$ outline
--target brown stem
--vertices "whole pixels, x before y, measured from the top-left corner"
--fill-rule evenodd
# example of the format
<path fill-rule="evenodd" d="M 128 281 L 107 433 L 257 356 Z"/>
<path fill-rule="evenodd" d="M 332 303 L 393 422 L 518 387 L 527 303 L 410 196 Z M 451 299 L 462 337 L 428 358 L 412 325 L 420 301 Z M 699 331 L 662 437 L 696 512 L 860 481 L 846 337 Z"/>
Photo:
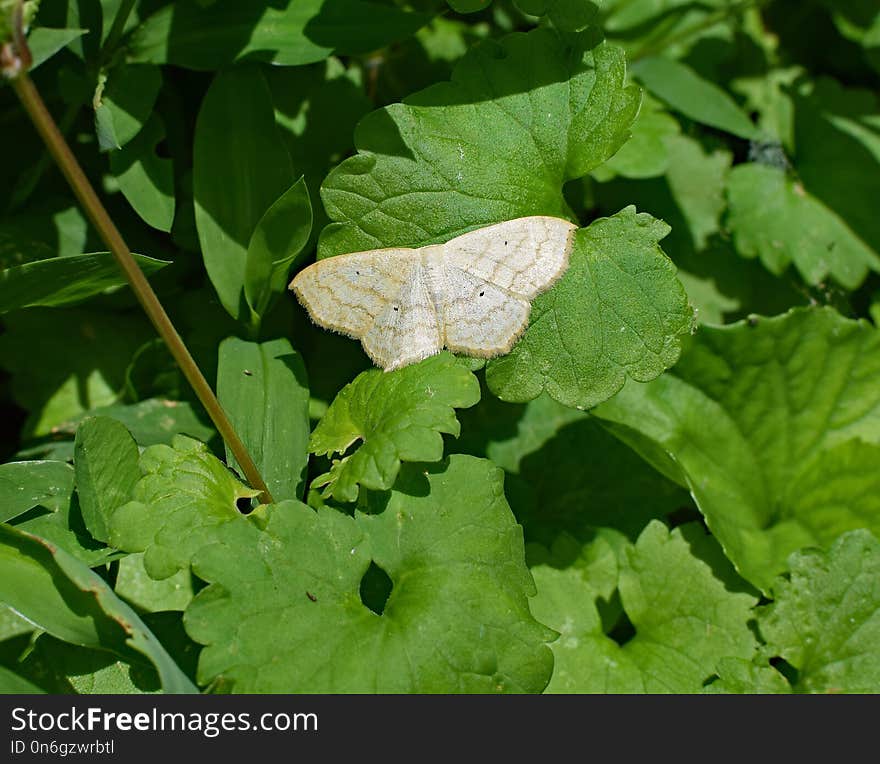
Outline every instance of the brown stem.
<path fill-rule="evenodd" d="M 237 435 L 226 414 L 158 299 L 84 173 L 50 114 L 26 70 L 24 70 L 10 81 L 18 97 L 89 218 L 121 268 L 137 298 L 190 384 L 251 485 L 262 492 L 262 500 L 271 504 L 273 499 L 249 453 Z"/>

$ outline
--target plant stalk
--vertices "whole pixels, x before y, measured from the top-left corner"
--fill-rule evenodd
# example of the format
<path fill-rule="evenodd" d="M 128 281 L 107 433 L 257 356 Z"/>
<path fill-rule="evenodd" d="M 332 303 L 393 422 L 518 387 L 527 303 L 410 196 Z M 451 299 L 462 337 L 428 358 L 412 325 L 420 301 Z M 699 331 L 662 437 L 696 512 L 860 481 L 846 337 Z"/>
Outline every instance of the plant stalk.
<path fill-rule="evenodd" d="M 10 81 L 18 97 L 89 218 L 115 258 L 140 303 L 198 397 L 224 441 L 241 467 L 247 480 L 253 487 L 262 492 L 261 499 L 264 503 L 272 503 L 273 499 L 249 453 L 239 438 L 221 405 L 185 345 L 143 273 L 133 258 L 121 235 L 95 192 L 46 107 L 24 66 L 20 73 Z"/>

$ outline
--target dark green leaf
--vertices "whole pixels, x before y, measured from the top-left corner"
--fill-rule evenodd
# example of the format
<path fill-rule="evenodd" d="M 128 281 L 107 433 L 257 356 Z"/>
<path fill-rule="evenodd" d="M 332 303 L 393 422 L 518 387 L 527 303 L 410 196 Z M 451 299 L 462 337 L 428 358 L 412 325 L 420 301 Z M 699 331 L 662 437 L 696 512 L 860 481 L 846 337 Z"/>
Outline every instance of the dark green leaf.
<path fill-rule="evenodd" d="M 250 316 L 244 296 L 245 272 L 248 245 L 259 222 L 270 207 L 296 180 L 288 153 L 276 129 L 271 94 L 259 69 L 252 65 L 237 67 L 219 74 L 211 85 L 202 104 L 196 126 L 193 174 L 196 222 L 206 269 L 223 305 L 232 316 L 242 320 Z"/>
<path fill-rule="evenodd" d="M 28 33 L 27 42 L 32 58 L 30 69 L 32 71 L 65 47 L 70 43 L 89 31 L 85 29 L 63 29 L 43 27 L 38 27 L 33 29 Z"/>
<path fill-rule="evenodd" d="M 38 260 L 0 270 L 0 313 L 30 306 L 57 306 L 73 303 L 127 283 L 125 278 L 115 260 L 109 252 L 94 253 Z M 139 255 L 134 255 L 135 260 L 147 276 L 166 266 L 169 262 Z"/>
<path fill-rule="evenodd" d="M 262 343 L 252 343 L 231 336 L 220 344 L 217 389 L 219 399 L 275 500 L 302 498 L 308 459 L 309 420 L 308 415 L 309 388 L 304 365 L 300 356 L 285 338 Z M 227 446 L 227 463 L 241 471 Z"/>
<path fill-rule="evenodd" d="M 107 542 L 109 538 L 108 522 L 114 510 L 129 500 L 135 484 L 141 475 L 138 465 L 139 453 L 137 445 L 129 432 L 120 422 L 105 416 L 87 418 L 77 427 L 74 458 L 77 492 L 84 521 L 91 535 L 97 540 Z"/>
<path fill-rule="evenodd" d="M 96 120 L 100 148 L 105 151 L 122 148 L 138 134 L 151 115 L 162 81 L 161 72 L 158 66 L 146 64 L 124 64 L 111 70 L 105 82 L 101 80 L 94 100 L 96 112 Z"/>
<path fill-rule="evenodd" d="M 157 154 L 157 146 L 165 139 L 165 130 L 160 117 L 154 113 L 135 137 L 122 148 L 110 153 L 110 167 L 119 184 L 120 189 L 134 209 L 146 223 L 162 231 L 171 231 L 176 205 L 172 161 Z"/>
<path fill-rule="evenodd" d="M 286 290 L 289 280 L 289 272 L 298 255 L 302 252 L 310 238 L 313 219 L 309 193 L 304 178 L 300 178 L 271 205 L 258 222 L 247 247 L 244 280 L 244 293 L 249 305 L 257 317 L 262 317 L 270 304 L 271 299 Z"/>
<path fill-rule="evenodd" d="M 22 461 L 0 465 L 0 521 L 5 522 L 37 506 L 41 506 L 54 511 L 60 511 L 69 503 L 74 483 L 74 473 L 71 466 L 62 461 Z"/>
<path fill-rule="evenodd" d="M 394 6 L 360 0 L 297 0 L 277 6 L 263 0 L 243 4 L 237 0 L 217 0 L 208 8 L 200 8 L 194 3 L 175 3 L 157 11 L 136 30 L 131 40 L 131 54 L 134 60 L 173 64 L 195 69 L 218 69 L 239 59 L 253 59 L 283 65 L 301 65 L 320 61 L 333 53 L 346 54 L 365 53 L 409 36 L 430 19 L 427 14 L 405 12 Z"/>

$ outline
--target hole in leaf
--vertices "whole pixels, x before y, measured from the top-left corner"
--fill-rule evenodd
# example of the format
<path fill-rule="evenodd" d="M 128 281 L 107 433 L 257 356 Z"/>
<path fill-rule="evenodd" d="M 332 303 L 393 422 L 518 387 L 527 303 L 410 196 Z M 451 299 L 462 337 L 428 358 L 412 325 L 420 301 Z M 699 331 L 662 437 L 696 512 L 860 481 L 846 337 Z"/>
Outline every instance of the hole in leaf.
<path fill-rule="evenodd" d="M 608 632 L 607 636 L 615 641 L 619 646 L 623 646 L 635 636 L 636 632 L 635 628 L 625 612 L 622 611 L 614 627 Z"/>
<path fill-rule="evenodd" d="M 371 561 L 370 565 L 362 577 L 359 589 L 361 600 L 365 606 L 378 615 L 382 615 L 389 597 L 393 588 L 393 582 L 384 570 Z"/>
<path fill-rule="evenodd" d="M 799 680 L 799 671 L 784 659 L 780 657 L 770 659 L 769 664 L 781 673 L 792 686 L 796 686 Z"/>
<path fill-rule="evenodd" d="M 251 513 L 254 508 L 252 497 L 241 497 L 236 500 L 236 509 L 242 514 L 247 515 Z"/>

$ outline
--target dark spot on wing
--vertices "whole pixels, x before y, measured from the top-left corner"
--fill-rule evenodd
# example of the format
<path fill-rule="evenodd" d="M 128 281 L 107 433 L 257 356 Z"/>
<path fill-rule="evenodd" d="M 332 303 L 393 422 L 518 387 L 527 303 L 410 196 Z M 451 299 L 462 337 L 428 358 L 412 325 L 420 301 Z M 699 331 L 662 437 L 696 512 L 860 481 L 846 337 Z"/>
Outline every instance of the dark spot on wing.
<path fill-rule="evenodd" d="M 393 309 L 396 313 L 399 309 L 398 306 L 394 306 Z"/>
<path fill-rule="evenodd" d="M 485 295 L 485 292 L 484 291 L 480 291 L 479 296 L 481 296 L 481 297 Z"/>

